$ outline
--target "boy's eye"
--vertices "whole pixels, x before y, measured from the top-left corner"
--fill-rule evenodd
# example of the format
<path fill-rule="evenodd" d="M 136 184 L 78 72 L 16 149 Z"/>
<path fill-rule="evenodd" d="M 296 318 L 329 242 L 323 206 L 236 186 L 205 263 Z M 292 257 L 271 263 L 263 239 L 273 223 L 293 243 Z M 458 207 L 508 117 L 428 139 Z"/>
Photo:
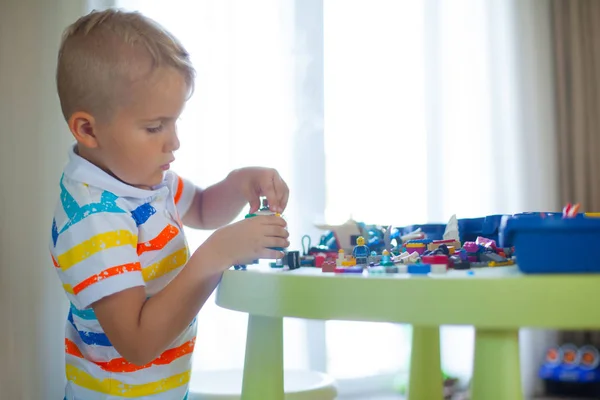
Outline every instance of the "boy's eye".
<path fill-rule="evenodd" d="M 161 125 L 154 127 L 148 127 L 146 128 L 147 132 L 152 133 L 157 133 L 161 131 L 162 131 L 163 127 L 162 123 Z"/>

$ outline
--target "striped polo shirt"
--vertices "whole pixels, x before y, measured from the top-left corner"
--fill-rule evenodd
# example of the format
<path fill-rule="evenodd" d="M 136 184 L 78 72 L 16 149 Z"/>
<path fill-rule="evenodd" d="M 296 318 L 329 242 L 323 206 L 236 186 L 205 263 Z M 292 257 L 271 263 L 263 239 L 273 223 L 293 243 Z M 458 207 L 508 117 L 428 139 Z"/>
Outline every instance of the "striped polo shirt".
<path fill-rule="evenodd" d="M 186 399 L 191 370 L 191 358 L 196 336 L 196 320 L 157 358 L 143 367 L 128 362 L 116 351 L 102 329 L 90 305 L 106 296 L 137 286 L 144 287 L 148 298 L 157 293 L 179 273 L 190 256 L 180 218 L 189 208 L 195 192 L 195 186 L 170 171 L 166 172 L 163 182 L 152 190 L 139 189 L 123 183 L 76 154 L 71 147 L 68 163 L 60 180 L 60 196 L 53 219 L 50 249 L 53 263 L 70 303 L 66 326 L 65 343 L 67 383 L 65 393 L 66 400 L 107 400 L 131 398 L 161 400 Z"/>

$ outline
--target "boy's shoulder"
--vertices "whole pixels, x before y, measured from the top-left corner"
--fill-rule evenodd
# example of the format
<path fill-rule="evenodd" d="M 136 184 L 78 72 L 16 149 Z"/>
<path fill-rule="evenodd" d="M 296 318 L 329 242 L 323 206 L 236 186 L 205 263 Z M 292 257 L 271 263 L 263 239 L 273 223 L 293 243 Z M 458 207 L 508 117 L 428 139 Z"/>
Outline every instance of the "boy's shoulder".
<path fill-rule="evenodd" d="M 174 203 L 180 215 L 184 215 L 192 202 L 196 189 L 193 183 L 181 177 L 171 170 L 166 171 L 163 182 L 153 190 L 142 189 L 126 184 L 85 159 L 76 154 L 73 146 L 69 152 L 69 160 L 64 169 L 60 181 L 60 197 L 56 206 L 54 216 L 54 223 L 60 226 L 78 219 L 82 219 L 91 214 L 104 212 L 127 215 L 134 217 L 157 202 Z"/>

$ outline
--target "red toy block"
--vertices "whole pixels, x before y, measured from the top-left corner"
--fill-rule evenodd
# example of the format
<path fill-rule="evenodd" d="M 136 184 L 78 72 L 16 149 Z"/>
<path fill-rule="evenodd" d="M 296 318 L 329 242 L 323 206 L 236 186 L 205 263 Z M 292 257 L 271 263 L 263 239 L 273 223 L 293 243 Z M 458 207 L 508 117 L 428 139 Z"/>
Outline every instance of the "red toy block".
<path fill-rule="evenodd" d="M 444 255 L 430 255 L 428 256 L 422 256 L 421 259 L 424 264 L 430 264 L 432 265 L 437 264 L 441 264 L 448 265 L 448 256 Z"/>
<path fill-rule="evenodd" d="M 322 263 L 321 270 L 322 268 L 322 272 L 335 272 L 335 270 L 337 266 L 335 261 L 327 260 L 326 260 Z"/>
<path fill-rule="evenodd" d="M 319 253 L 314 256 L 314 261 L 315 267 L 321 268 L 322 267 L 324 262 L 326 259 L 326 255 L 323 253 Z"/>

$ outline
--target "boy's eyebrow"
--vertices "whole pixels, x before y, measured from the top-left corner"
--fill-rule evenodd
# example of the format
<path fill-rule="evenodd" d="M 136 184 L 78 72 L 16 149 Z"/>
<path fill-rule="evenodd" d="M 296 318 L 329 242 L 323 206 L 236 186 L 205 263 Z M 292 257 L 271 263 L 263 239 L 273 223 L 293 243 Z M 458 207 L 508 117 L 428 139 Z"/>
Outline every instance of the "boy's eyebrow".
<path fill-rule="evenodd" d="M 164 122 L 168 122 L 178 119 L 175 117 L 159 116 L 159 117 L 143 119 L 141 122 L 152 122 L 159 121 Z"/>

